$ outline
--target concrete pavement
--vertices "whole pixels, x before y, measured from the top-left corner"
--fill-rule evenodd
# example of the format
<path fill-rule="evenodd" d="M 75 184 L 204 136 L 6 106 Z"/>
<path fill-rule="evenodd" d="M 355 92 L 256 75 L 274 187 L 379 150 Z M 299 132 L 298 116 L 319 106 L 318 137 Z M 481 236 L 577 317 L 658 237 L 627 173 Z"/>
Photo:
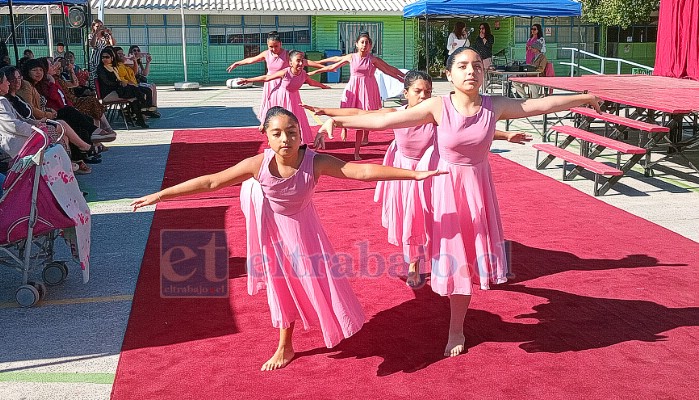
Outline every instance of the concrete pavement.
<path fill-rule="evenodd" d="M 19 281 L 18 273 L 5 268 L 0 269 L 0 322 L 4 338 L 0 343 L 0 399 L 101 399 L 109 397 L 137 278 L 152 219 L 152 207 L 137 213 L 130 212 L 128 205 L 132 198 L 160 189 L 173 129 L 257 126 L 257 114 L 262 88 L 242 89 L 227 89 L 223 87 L 208 87 L 195 92 L 176 92 L 170 87 L 159 87 L 161 119 L 149 121 L 150 130 L 119 130 L 118 140 L 112 143 L 101 164 L 93 165 L 93 174 L 79 177 L 81 188 L 86 192 L 93 215 L 92 280 L 84 286 L 80 280 L 78 270 L 72 266 L 69 278 L 63 285 L 49 288 L 48 297 L 35 308 L 19 309 L 14 302 L 14 293 Z M 699 175 L 684 166 L 666 162 L 657 169 L 655 177 L 646 178 L 639 168 L 599 199 L 699 242 Z M 532 169 L 536 152 L 529 146 L 496 141 L 492 151 Z M 308 104 L 322 106 L 339 106 L 343 84 L 335 84 L 331 90 L 304 88 L 300 96 Z M 591 196 L 593 183 L 587 176 L 565 183 Z M 555 162 L 541 173 L 561 180 L 560 163 Z M 436 81 L 434 96 L 448 93 L 451 84 Z M 533 132 L 531 126 L 525 121 L 515 121 L 511 129 Z M 539 210 L 530 210 L 540 218 L 546 218 L 547 204 L 542 204 Z M 318 117 L 307 116 L 313 125 Z M 59 246 L 64 258 L 67 250 Z M 696 152 L 692 156 L 695 162 L 699 157 Z"/>

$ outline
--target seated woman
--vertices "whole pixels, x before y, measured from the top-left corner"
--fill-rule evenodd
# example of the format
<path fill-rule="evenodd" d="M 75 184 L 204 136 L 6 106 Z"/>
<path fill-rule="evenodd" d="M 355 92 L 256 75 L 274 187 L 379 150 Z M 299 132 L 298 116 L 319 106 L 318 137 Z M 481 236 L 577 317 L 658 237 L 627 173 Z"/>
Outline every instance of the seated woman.
<path fill-rule="evenodd" d="M 149 53 L 142 53 L 140 47 L 136 45 L 129 46 L 129 54 L 133 63 L 132 68 L 134 68 L 135 76 L 139 85 L 148 87 L 152 90 L 153 96 L 153 105 L 157 108 L 157 86 L 153 83 L 149 83 L 147 78 L 150 72 L 152 57 Z"/>
<path fill-rule="evenodd" d="M 101 63 L 97 68 L 97 75 L 100 87 L 100 94 L 104 100 L 129 99 L 136 99 L 129 104 L 130 113 L 136 117 L 135 122 L 137 126 L 144 128 L 149 128 L 143 117 L 142 108 L 145 107 L 145 96 L 138 90 L 136 86 L 131 85 L 127 82 L 120 79 L 117 73 L 117 63 L 115 55 L 111 47 L 107 47 L 102 50 L 100 54 Z"/>
<path fill-rule="evenodd" d="M 69 50 L 66 54 L 65 58 L 57 57 L 56 60 L 61 60 L 62 69 L 60 75 L 75 96 L 80 97 L 90 96 L 94 97 L 95 93 L 88 85 L 87 79 L 89 75 L 86 70 L 83 72 L 81 68 L 75 64 L 75 55 Z"/>
<path fill-rule="evenodd" d="M 132 60 L 127 57 L 121 47 L 113 47 L 117 61 L 117 73 L 119 76 L 120 80 L 125 81 L 132 85 L 136 86 L 139 91 L 144 94 L 146 98 L 145 105 L 146 107 L 142 109 L 142 112 L 149 117 L 159 118 L 160 116 L 154 103 L 153 96 L 153 92 L 151 87 L 139 85 L 133 67 L 127 64 L 128 61 L 133 65 L 135 65 Z"/>
<path fill-rule="evenodd" d="M 61 74 L 61 70 L 64 70 L 64 66 L 66 62 L 64 58 L 57 58 L 54 62 L 49 64 L 48 73 L 48 78 L 58 84 L 66 98 L 66 103 L 71 105 L 84 114 L 92 117 L 94 125 L 98 126 L 111 134 L 117 135 L 107 120 L 104 107 L 94 95 L 77 97 L 71 89 L 76 88 L 72 81 L 66 81 Z M 76 80 L 78 78 L 73 76 Z"/>
<path fill-rule="evenodd" d="M 46 59 L 29 60 L 22 71 L 25 81 L 18 91 L 19 95 L 32 106 L 32 112 L 35 117 L 54 119 L 58 118 L 66 121 L 81 138 L 84 142 L 106 142 L 115 140 L 116 135 L 99 128 L 93 124 L 92 118 L 82 113 L 67 103 L 64 94 L 58 85 L 50 81 L 46 76 L 48 63 Z"/>
<path fill-rule="evenodd" d="M 4 77 L 8 82 L 8 86 L 7 91 L 0 90 L 0 95 L 4 96 L 9 102 L 16 118 L 30 125 L 39 126 L 48 133 L 54 143 L 56 143 L 62 132 L 64 137 L 60 143 L 77 163 L 77 173 L 89 173 L 90 169 L 83 161 L 83 159 L 96 156 L 99 152 L 97 147 L 87 142 L 83 141 L 71 127 L 64 121 L 60 120 L 56 121 L 61 127 L 60 133 L 56 128 L 58 127 L 46 122 L 46 117 L 39 120 L 33 118 L 31 106 L 17 95 L 17 91 L 22 85 L 22 76 L 17 68 L 13 66 L 8 66 L 0 69 L 0 77 Z M 81 153 L 73 155 L 70 148 L 69 143 L 73 145 Z"/>

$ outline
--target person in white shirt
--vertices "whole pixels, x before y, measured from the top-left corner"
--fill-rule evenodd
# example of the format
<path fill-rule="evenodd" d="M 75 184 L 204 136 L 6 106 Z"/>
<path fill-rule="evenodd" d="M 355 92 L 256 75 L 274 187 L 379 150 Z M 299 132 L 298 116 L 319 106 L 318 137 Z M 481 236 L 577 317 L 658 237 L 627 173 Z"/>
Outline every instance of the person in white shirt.
<path fill-rule="evenodd" d="M 468 32 L 467 34 L 465 23 L 461 21 L 457 21 L 455 25 L 453 31 L 449 35 L 447 41 L 447 50 L 448 54 L 445 58 L 445 65 L 447 65 L 446 59 L 457 49 L 463 47 L 470 47 L 470 42 L 468 39 Z"/>

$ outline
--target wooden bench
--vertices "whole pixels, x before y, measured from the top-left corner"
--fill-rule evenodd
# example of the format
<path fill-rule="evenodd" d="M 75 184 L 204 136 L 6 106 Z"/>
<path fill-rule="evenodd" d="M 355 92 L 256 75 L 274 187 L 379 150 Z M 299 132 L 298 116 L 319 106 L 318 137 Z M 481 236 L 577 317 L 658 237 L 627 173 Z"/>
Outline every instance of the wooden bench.
<path fill-rule="evenodd" d="M 616 140 L 626 129 L 631 128 L 649 133 L 649 142 L 658 135 L 665 135 L 670 130 L 661 126 L 627 118 L 608 113 L 597 113 L 594 109 L 580 107 L 570 109 L 570 112 L 587 118 L 586 122 L 577 127 L 558 125 L 551 127 L 551 131 L 556 135 L 556 146 L 548 145 L 537 145 L 537 169 L 543 169 L 556 158 L 560 158 L 577 166 L 571 171 L 566 173 L 564 164 L 564 180 L 571 180 L 585 169 L 595 173 L 595 196 L 606 193 L 625 174 L 644 157 L 648 157 L 649 149 L 636 146 Z M 611 137 L 603 136 L 581 128 L 589 128 L 590 122 L 597 119 L 601 120 L 614 126 L 614 131 Z M 584 160 L 594 161 L 605 149 L 616 150 L 616 169 L 597 162 L 591 163 Z M 574 140 L 579 140 L 581 144 L 580 155 L 574 154 L 565 150 Z M 606 182 L 599 188 L 599 175 L 609 176 Z M 621 166 L 621 157 L 623 153 L 632 156 Z M 539 150 L 550 154 L 539 162 Z M 565 139 L 559 144 L 559 134 L 566 135 Z M 649 175 L 647 168 L 645 175 Z"/>
<path fill-rule="evenodd" d="M 607 182 L 614 177 L 619 177 L 623 176 L 624 172 L 618 169 L 577 154 L 568 151 L 559 147 L 549 144 L 534 144 L 533 146 L 537 151 L 537 169 L 542 169 L 538 167 L 539 163 L 539 155 L 541 151 L 549 154 L 547 158 L 559 158 L 563 160 L 563 180 L 569 180 L 573 178 L 566 172 L 567 162 L 576 165 L 576 169 L 585 169 L 595 173 L 594 186 L 594 196 L 604 194 L 599 186 L 599 176 L 610 176 Z"/>
<path fill-rule="evenodd" d="M 551 144 L 539 143 L 532 145 L 536 150 L 536 157 L 537 169 L 542 169 L 538 167 L 539 163 L 539 152 L 549 153 L 548 158 L 559 158 L 563 160 L 563 179 L 565 182 L 574 178 L 565 172 L 569 162 L 577 167 L 573 171 L 580 169 L 585 169 L 595 174 L 595 186 L 594 193 L 596 197 L 603 194 L 610 188 L 608 187 L 602 192 L 599 186 L 599 179 L 600 175 L 610 177 L 607 182 L 615 177 L 620 177 L 624 175 L 624 172 L 608 165 L 571 152 Z"/>
<path fill-rule="evenodd" d="M 650 133 L 669 133 L 669 128 L 654 124 L 649 123 L 604 112 L 598 114 L 594 109 L 583 107 L 570 108 L 570 112 L 590 118 L 590 121 L 597 119 L 604 121 L 617 126 L 631 128 Z"/>

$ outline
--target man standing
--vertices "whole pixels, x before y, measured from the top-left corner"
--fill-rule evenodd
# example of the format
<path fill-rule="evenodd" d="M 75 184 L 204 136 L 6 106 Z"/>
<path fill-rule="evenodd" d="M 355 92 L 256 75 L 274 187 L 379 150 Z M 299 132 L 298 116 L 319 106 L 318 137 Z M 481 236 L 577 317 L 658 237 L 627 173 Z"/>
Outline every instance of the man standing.
<path fill-rule="evenodd" d="M 65 58 L 66 53 L 64 43 L 60 42 L 56 44 L 56 51 L 54 55 L 54 58 L 63 57 Z"/>

